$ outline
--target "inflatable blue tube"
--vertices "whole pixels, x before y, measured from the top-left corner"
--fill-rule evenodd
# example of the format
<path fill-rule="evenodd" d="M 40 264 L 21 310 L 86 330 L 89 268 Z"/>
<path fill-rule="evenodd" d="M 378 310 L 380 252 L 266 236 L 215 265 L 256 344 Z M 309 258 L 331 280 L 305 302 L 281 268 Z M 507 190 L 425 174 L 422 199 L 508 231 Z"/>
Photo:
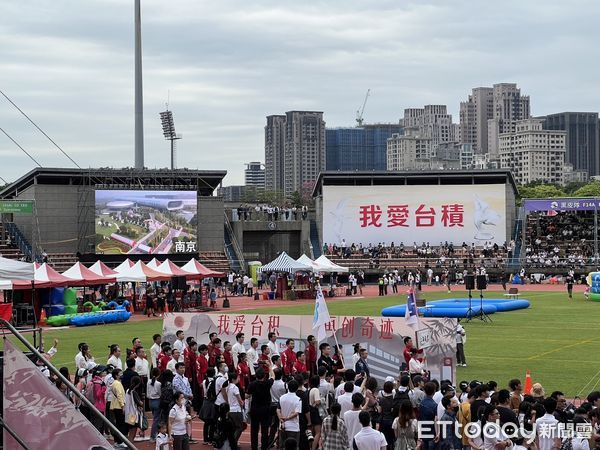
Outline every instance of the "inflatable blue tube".
<path fill-rule="evenodd" d="M 468 317 L 469 305 L 469 300 L 465 298 L 447 299 L 429 302 L 427 307 L 423 307 L 419 308 L 419 313 L 426 317 L 440 317 L 463 318 Z M 483 312 L 486 314 L 492 314 L 496 312 L 504 312 L 519 309 L 525 309 L 530 306 L 530 302 L 522 299 L 483 299 Z M 385 308 L 381 312 L 383 316 L 390 317 L 404 317 L 406 308 L 406 305 L 398 305 Z M 473 298 L 471 303 L 472 315 L 478 315 L 480 307 L 480 302 L 479 298 Z"/>
<path fill-rule="evenodd" d="M 530 301 L 523 299 L 497 299 L 493 298 L 487 299 L 487 298 L 483 300 L 483 304 L 494 305 L 498 312 L 503 312 L 521 309 L 527 309 L 530 305 Z M 455 299 L 447 299 L 429 302 L 429 304 L 438 305 L 443 305 L 443 307 L 468 307 L 470 301 L 466 298 L 459 298 Z M 472 298 L 472 309 L 475 305 L 479 306 L 480 298 Z"/>
<path fill-rule="evenodd" d="M 120 322 L 128 321 L 132 314 L 124 310 L 115 310 L 115 311 L 99 313 L 94 313 L 78 314 L 70 319 L 70 324 L 77 326 L 85 326 L 101 324 Z"/>

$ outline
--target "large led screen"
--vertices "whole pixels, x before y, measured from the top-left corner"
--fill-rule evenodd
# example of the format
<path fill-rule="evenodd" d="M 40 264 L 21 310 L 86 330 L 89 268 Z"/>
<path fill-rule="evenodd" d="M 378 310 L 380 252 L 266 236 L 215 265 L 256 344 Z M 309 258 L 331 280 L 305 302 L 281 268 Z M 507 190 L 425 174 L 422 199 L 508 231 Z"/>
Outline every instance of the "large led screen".
<path fill-rule="evenodd" d="M 195 191 L 145 191 L 123 190 L 97 190 L 95 197 L 95 215 L 96 253 L 107 254 L 150 254 L 197 253 L 197 195 Z"/>

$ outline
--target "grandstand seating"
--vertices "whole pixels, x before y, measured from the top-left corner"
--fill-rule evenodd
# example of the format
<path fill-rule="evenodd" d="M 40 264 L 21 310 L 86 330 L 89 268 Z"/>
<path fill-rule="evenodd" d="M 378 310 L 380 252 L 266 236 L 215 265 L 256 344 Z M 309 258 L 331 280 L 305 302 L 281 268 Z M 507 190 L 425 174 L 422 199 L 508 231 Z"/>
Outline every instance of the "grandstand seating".
<path fill-rule="evenodd" d="M 75 255 L 71 253 L 48 253 L 48 264 L 52 266 L 55 270 L 62 273 L 64 271 L 68 269 L 76 263 L 77 259 Z"/>
<path fill-rule="evenodd" d="M 593 212 L 580 211 L 574 212 L 530 213 L 527 218 L 525 233 L 525 246 L 524 266 L 531 269 L 559 269 L 570 268 L 581 269 L 594 265 L 594 217 Z"/>
<path fill-rule="evenodd" d="M 223 272 L 227 272 L 230 271 L 230 263 L 224 251 L 209 251 L 205 252 L 200 252 L 199 258 L 200 262 L 210 269 Z"/>
<path fill-rule="evenodd" d="M 23 254 L 21 252 L 13 243 L 9 243 L 9 241 L 5 241 L 1 240 L 1 237 L 4 233 L 4 224 L 0 223 L 0 255 L 5 258 L 12 259 L 19 259 L 23 258 Z"/>

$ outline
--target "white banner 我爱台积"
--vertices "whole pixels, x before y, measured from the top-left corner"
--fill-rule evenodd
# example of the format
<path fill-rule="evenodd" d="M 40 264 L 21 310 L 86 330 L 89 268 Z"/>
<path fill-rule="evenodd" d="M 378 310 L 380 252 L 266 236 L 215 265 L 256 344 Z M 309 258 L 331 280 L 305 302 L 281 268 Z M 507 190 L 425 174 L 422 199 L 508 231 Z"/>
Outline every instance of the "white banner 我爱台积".
<path fill-rule="evenodd" d="M 199 344 L 208 344 L 208 334 L 215 332 L 223 342 L 228 341 L 233 344 L 237 333 L 244 333 L 246 350 L 252 337 L 258 338 L 259 346 L 266 343 L 268 332 L 275 332 L 278 337 L 277 344 L 282 352 L 285 348 L 285 341 L 289 338 L 296 340 L 295 351 L 303 350 L 306 338 L 315 334 L 313 327 L 313 316 L 305 315 L 299 316 L 272 314 L 231 314 L 175 313 L 164 316 L 163 327 L 164 339 L 173 343 L 177 330 L 183 330 L 186 337 L 193 336 Z M 403 317 L 359 316 L 332 316 L 331 321 L 326 325 L 327 337 L 324 341 L 334 345 L 332 330 L 336 329 L 336 336 L 343 349 L 347 368 L 351 367 L 353 343 L 358 343 L 369 351 L 369 364 L 371 375 L 382 381 L 388 376 L 397 377 L 403 360 L 403 338 L 410 335 L 415 341 L 415 331 L 408 325 Z M 450 358 L 453 363 L 450 368 L 453 374 L 456 347 L 455 340 L 456 319 L 442 318 L 422 318 L 419 322 L 420 330 L 428 329 L 429 340 L 426 352 L 428 369 L 432 377 L 440 380 L 445 370 L 444 360 Z"/>
<path fill-rule="evenodd" d="M 392 241 L 398 246 L 402 241 L 406 246 L 428 242 L 434 246 L 446 241 L 458 244 L 465 242 L 480 245 L 487 241 L 501 245 L 506 241 L 506 186 L 502 184 L 476 185 L 408 185 L 386 186 L 323 186 L 323 243 L 340 245 L 343 238 L 347 245 L 363 243 L 362 245 L 383 243 L 389 245 Z"/>

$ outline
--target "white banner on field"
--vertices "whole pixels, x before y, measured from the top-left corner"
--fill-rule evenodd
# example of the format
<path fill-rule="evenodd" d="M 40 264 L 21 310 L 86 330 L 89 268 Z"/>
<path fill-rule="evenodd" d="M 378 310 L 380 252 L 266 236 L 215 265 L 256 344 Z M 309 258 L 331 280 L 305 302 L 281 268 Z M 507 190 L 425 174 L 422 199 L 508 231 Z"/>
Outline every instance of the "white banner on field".
<path fill-rule="evenodd" d="M 446 241 L 459 245 L 465 242 L 480 245 L 487 241 L 501 245 L 506 241 L 506 186 L 502 184 L 487 184 L 483 185 L 417 185 L 373 186 L 323 186 L 323 228 L 324 242 L 339 245 L 343 238 L 347 245 L 362 243 L 362 245 L 383 243 L 388 245 L 393 241 L 397 246 L 401 241 L 406 246 L 428 242 L 433 246 Z"/>
<path fill-rule="evenodd" d="M 209 334 L 214 331 L 222 341 L 235 342 L 235 335 L 240 332 L 245 333 L 247 349 L 251 336 L 259 339 L 259 345 L 267 342 L 268 332 L 276 332 L 279 351 L 284 351 L 286 338 L 296 339 L 296 351 L 304 349 L 305 341 L 308 335 L 315 334 L 312 326 L 313 316 L 305 315 L 299 316 L 281 315 L 268 312 L 264 314 L 222 313 L 205 314 L 201 313 L 176 313 L 165 315 L 163 323 L 163 335 L 165 340 L 173 343 L 177 330 L 183 330 L 186 337 L 193 336 L 198 343 L 207 343 Z M 325 327 L 327 331 L 326 341 L 334 345 L 333 333 L 335 329 L 337 341 L 343 346 L 345 360 L 351 365 L 353 344 L 358 343 L 370 353 L 368 358 L 371 375 L 382 381 L 388 376 L 398 376 L 403 360 L 404 337 L 409 336 L 415 339 L 415 332 L 402 317 L 360 316 L 331 316 Z M 427 336 L 427 367 L 432 377 L 439 380 L 444 378 L 453 379 L 456 347 L 455 341 L 456 319 L 442 318 L 422 318 L 417 336 Z"/>

